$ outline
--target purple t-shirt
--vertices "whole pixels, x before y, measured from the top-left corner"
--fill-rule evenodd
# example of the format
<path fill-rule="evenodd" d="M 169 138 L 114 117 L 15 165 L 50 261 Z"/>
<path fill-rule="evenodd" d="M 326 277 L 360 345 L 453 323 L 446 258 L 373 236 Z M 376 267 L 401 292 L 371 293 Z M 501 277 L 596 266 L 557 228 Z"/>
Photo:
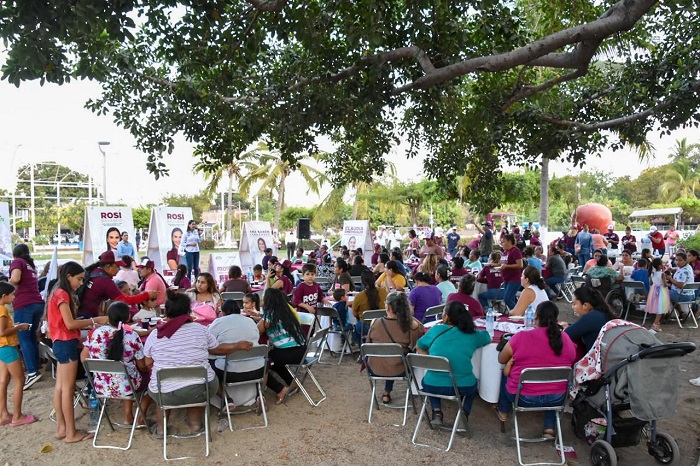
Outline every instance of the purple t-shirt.
<path fill-rule="evenodd" d="M 509 264 L 507 265 L 516 264 L 517 260 L 523 258 L 522 253 L 519 248 L 513 247 L 509 250 L 504 252 L 501 261 L 502 265 Z M 508 269 L 501 269 L 501 274 L 503 278 L 504 282 L 519 282 L 520 280 L 522 269 L 516 268 L 510 268 Z"/>
<path fill-rule="evenodd" d="M 525 368 L 536 368 L 566 366 L 571 366 L 576 359 L 576 347 L 566 332 L 561 333 L 563 346 L 561 354 L 557 356 L 550 346 L 546 327 L 539 327 L 530 330 L 518 332 L 508 341 L 513 350 L 514 363 L 506 384 L 506 390 L 515 395 L 520 374 Z M 525 384 L 521 392 L 523 396 L 538 396 L 543 395 L 565 393 L 567 389 L 567 382 L 557 383 Z"/>
<path fill-rule="evenodd" d="M 410 303 L 414 308 L 414 317 L 421 322 L 425 314 L 426 309 L 430 307 L 442 304 L 442 294 L 436 286 L 430 285 L 428 286 L 416 286 L 409 294 L 408 298 Z"/>
<path fill-rule="evenodd" d="M 15 294 L 15 299 L 12 306 L 15 310 L 23 308 L 33 304 L 44 303 L 38 288 L 38 280 L 36 270 L 32 267 L 22 258 L 15 258 L 10 265 L 10 276 L 14 269 L 18 269 L 21 273 L 21 277 L 19 282 L 16 287 Z"/>

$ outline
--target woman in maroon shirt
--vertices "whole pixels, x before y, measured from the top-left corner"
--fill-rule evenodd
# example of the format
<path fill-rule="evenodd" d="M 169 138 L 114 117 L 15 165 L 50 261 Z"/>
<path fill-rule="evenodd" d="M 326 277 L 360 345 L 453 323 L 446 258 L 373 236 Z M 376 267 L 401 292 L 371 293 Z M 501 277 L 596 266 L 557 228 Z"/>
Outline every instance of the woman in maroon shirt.
<path fill-rule="evenodd" d="M 475 287 L 476 279 L 473 275 L 469 274 L 461 278 L 458 285 L 458 291 L 449 295 L 446 301 L 446 304 L 452 301 L 458 301 L 464 304 L 469 313 L 475 318 L 483 317 L 485 315 L 482 307 L 478 300 L 471 296 Z"/>

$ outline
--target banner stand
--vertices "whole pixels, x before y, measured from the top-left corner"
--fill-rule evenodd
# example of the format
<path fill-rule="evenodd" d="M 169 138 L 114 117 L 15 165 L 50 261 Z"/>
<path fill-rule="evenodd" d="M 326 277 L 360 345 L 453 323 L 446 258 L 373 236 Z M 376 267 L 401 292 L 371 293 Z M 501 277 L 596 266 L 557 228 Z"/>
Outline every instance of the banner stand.
<path fill-rule="evenodd" d="M 100 255 L 110 249 L 114 250 L 116 258 L 116 247 L 121 239 L 120 234 L 123 230 L 133 236 L 134 228 L 132 210 L 130 207 L 118 206 L 87 206 L 85 212 L 85 217 L 83 239 L 84 243 L 82 260 L 84 265 L 89 265 L 97 261 Z"/>
<path fill-rule="evenodd" d="M 242 272 L 246 273 L 248 267 L 251 267 L 257 264 L 261 264 L 265 249 L 269 247 L 273 249 L 273 255 L 277 255 L 277 249 L 273 238 L 271 226 L 269 222 L 244 222 L 241 234 L 241 242 L 239 250 L 241 266 L 245 268 Z"/>
<path fill-rule="evenodd" d="M 240 256 L 238 252 L 227 252 L 225 253 L 212 253 L 209 257 L 209 273 L 213 276 L 219 287 L 229 279 L 228 272 L 230 267 L 234 265 L 241 266 Z"/>
<path fill-rule="evenodd" d="M 365 264 L 370 264 L 373 251 L 373 245 L 369 220 L 346 220 L 343 224 L 343 231 L 341 239 L 341 245 L 346 246 L 350 249 L 362 248 Z"/>
<path fill-rule="evenodd" d="M 160 206 L 152 208 L 148 234 L 147 255 L 154 262 L 155 268 L 165 276 L 174 276 L 176 268 L 182 258 L 178 253 L 184 233 L 187 228 L 187 222 L 193 218 L 192 209 L 188 207 L 178 207 Z"/>

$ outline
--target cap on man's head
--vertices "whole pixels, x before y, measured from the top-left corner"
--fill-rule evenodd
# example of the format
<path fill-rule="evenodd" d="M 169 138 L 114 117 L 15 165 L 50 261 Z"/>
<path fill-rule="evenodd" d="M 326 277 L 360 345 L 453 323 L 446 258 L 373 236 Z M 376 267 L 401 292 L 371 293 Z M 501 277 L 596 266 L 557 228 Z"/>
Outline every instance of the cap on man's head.
<path fill-rule="evenodd" d="M 483 223 L 482 222 L 482 226 L 492 227 L 492 223 L 491 221 L 487 221 Z"/>
<path fill-rule="evenodd" d="M 117 261 L 113 252 L 114 251 L 106 251 L 99 256 L 99 262 L 105 264 L 110 264 L 114 263 L 119 266 L 122 267 L 126 267 L 126 264 L 122 261 L 121 260 Z"/>
<path fill-rule="evenodd" d="M 657 227 L 655 226 L 651 226 L 650 228 L 650 232 L 655 232 L 657 231 Z"/>
<path fill-rule="evenodd" d="M 457 228 L 458 227 L 454 226 L 453 225 L 452 230 L 457 230 Z"/>
<path fill-rule="evenodd" d="M 137 268 L 144 268 L 155 269 L 155 265 L 153 261 L 147 258 L 144 258 L 138 266 L 137 264 Z"/>
<path fill-rule="evenodd" d="M 614 225 L 610 224 L 611 225 L 608 225 L 607 229 L 610 230 L 614 230 Z"/>

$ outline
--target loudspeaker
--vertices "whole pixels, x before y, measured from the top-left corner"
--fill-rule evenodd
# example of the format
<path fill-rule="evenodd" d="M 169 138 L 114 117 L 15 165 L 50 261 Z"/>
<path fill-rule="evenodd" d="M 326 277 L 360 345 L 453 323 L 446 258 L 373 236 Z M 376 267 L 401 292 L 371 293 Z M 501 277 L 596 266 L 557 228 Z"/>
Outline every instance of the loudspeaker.
<path fill-rule="evenodd" d="M 311 234 L 310 227 L 310 218 L 299 218 L 297 228 L 297 239 L 310 239 Z"/>

